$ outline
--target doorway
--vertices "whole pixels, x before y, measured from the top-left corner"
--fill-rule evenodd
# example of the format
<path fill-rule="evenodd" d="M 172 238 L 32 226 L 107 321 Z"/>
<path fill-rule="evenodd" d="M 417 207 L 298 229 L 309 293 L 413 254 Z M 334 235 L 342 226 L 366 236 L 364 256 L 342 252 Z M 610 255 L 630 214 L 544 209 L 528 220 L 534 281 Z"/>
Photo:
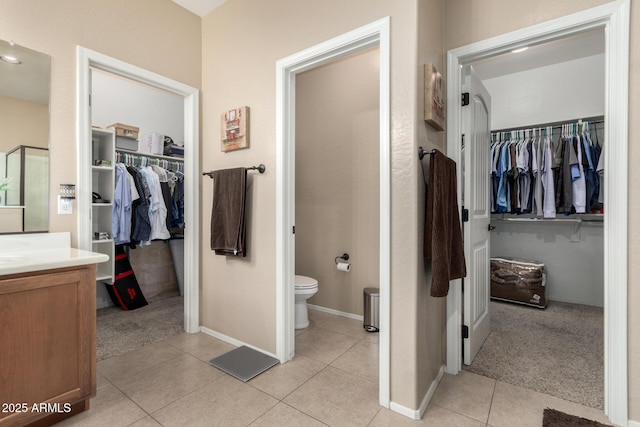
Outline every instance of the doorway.
<path fill-rule="evenodd" d="M 499 55 L 467 65 L 490 94 L 491 126 L 475 133 L 465 129 L 465 206 L 469 211 L 469 222 L 464 224 L 465 234 L 481 235 L 491 259 L 478 260 L 477 237 L 473 239 L 473 259 L 467 259 L 468 273 L 465 282 L 464 324 L 473 328 L 474 352 L 468 351 L 470 339 L 464 339 L 464 370 L 592 407 L 603 409 L 604 368 L 603 363 L 604 246 L 602 205 L 592 196 L 588 203 L 573 198 L 570 179 L 563 185 L 561 164 L 569 167 L 568 154 L 563 156 L 568 135 L 590 135 L 590 143 L 584 144 L 594 164 L 592 174 L 588 163 L 583 167 L 590 176 L 589 186 L 595 196 L 599 187 L 595 171 L 601 147 L 607 145 L 603 136 L 604 92 L 604 30 L 601 28 L 529 47 L 526 51 Z M 486 283 L 491 298 L 474 305 L 466 301 Z M 518 269 L 531 278 L 524 287 L 506 278 L 506 273 Z M 479 90 L 467 87 L 471 105 L 463 107 L 463 116 L 473 115 Z M 487 306 L 486 331 L 473 321 L 474 309 Z M 479 160 L 482 172 L 469 181 L 474 168 L 473 159 Z M 549 154 L 545 163 L 541 154 L 533 162 L 528 152 L 537 152 Z M 488 135 L 491 128 L 490 145 L 477 137 Z M 471 275 L 484 272 L 484 283 Z M 514 158 L 517 168 L 505 167 Z M 532 191 L 532 177 L 538 189 L 546 191 Z M 475 262 L 481 262 L 485 268 L 476 270 Z M 478 218 L 478 207 L 483 209 L 483 218 Z M 538 163 L 546 165 L 536 173 Z M 527 261 L 515 263 L 509 259 Z"/>
<path fill-rule="evenodd" d="M 199 172 L 199 93 L 196 89 L 143 69 L 82 47 L 77 48 L 78 66 L 77 115 L 78 119 L 77 146 L 78 182 L 91 182 L 91 108 L 90 104 L 91 82 L 91 68 L 97 69 L 184 97 L 184 144 L 185 148 L 184 163 L 185 174 L 184 193 L 185 202 L 184 211 L 185 228 L 184 269 L 184 328 L 187 333 L 199 332 L 199 198 L 198 185 L 200 181 Z M 90 189 L 80 185 L 77 192 L 78 206 L 78 247 L 85 250 L 91 250 L 92 230 L 91 215 L 82 213 L 91 211 L 92 194 Z"/>
<path fill-rule="evenodd" d="M 276 125 L 277 161 L 279 165 L 276 178 L 276 299 L 276 354 L 282 363 L 293 359 L 295 346 L 294 325 L 295 223 L 295 84 L 296 74 L 373 47 L 379 47 L 380 99 L 379 139 L 380 163 L 380 249 L 379 253 L 380 307 L 379 364 L 379 403 L 388 409 L 390 397 L 389 363 L 390 271 L 390 57 L 390 18 L 385 18 L 278 61 L 276 65 Z"/>
<path fill-rule="evenodd" d="M 605 413 L 614 424 L 628 425 L 627 370 L 627 210 L 626 194 L 628 185 L 626 156 L 628 143 L 628 92 L 629 0 L 621 0 L 494 38 L 448 51 L 448 116 L 449 132 L 447 136 L 448 155 L 459 162 L 461 131 L 459 126 L 460 108 L 458 101 L 461 95 L 459 66 L 502 53 L 533 43 L 539 43 L 598 28 L 605 28 L 607 35 L 605 54 L 607 67 L 605 72 L 607 92 L 605 96 L 605 139 L 611 142 L 606 159 L 606 194 L 605 205 L 609 207 L 604 222 L 605 267 L 605 385 Z M 457 283 L 447 302 L 448 319 L 447 328 L 447 373 L 457 374 L 461 367 L 461 319 L 462 297 L 460 287 Z"/>

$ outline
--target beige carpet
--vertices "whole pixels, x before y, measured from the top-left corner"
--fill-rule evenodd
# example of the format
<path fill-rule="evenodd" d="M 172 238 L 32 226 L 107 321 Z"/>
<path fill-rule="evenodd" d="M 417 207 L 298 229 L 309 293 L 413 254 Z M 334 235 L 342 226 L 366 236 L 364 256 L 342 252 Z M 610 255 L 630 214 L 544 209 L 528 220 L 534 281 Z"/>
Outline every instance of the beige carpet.
<path fill-rule="evenodd" d="M 510 303 L 491 301 L 491 333 L 471 365 L 463 368 L 475 373 L 595 408 L 603 409 L 604 368 L 603 361 L 604 320 L 602 308 L 551 301 L 545 310 Z"/>
<path fill-rule="evenodd" d="M 183 297 L 175 296 L 151 302 L 149 305 L 133 311 L 126 311 L 116 307 L 110 307 L 97 310 L 97 362 L 129 351 L 135 350 L 143 346 L 184 332 L 183 320 L 184 316 L 184 310 Z"/>

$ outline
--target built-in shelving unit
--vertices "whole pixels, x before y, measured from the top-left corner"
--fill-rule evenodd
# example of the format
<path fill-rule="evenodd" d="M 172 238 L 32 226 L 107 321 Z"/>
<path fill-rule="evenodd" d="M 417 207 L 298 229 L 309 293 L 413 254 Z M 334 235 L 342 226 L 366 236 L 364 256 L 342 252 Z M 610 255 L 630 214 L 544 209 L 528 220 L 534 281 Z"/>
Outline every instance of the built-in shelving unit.
<path fill-rule="evenodd" d="M 92 203 L 91 208 L 92 232 L 92 250 L 99 253 L 103 253 L 109 256 L 109 261 L 97 264 L 96 281 L 112 284 L 114 277 L 114 248 L 112 236 L 112 214 L 114 190 L 115 138 L 113 130 L 92 129 L 92 173 L 91 184 L 92 192 L 100 196 L 101 201 Z M 100 239 L 96 237 L 96 233 L 108 233 L 108 239 Z M 107 166 L 96 166 L 97 161 L 108 161 Z"/>

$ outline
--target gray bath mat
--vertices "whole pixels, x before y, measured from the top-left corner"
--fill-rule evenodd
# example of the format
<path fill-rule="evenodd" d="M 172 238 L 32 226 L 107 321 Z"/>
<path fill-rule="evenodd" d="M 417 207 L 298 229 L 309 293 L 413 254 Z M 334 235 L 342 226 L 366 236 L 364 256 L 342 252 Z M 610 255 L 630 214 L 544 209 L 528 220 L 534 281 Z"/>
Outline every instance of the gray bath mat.
<path fill-rule="evenodd" d="M 274 366 L 279 363 L 279 360 L 270 356 L 245 346 L 241 346 L 209 361 L 211 365 L 245 382 Z"/>

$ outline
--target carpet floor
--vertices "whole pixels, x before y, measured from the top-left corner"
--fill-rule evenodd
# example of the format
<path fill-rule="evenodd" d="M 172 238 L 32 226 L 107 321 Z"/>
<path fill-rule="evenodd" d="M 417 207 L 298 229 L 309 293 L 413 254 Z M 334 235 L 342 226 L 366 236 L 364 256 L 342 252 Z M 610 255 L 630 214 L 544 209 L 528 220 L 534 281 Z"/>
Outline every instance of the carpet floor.
<path fill-rule="evenodd" d="M 135 350 L 143 346 L 184 332 L 184 310 L 183 297 L 175 296 L 152 302 L 148 305 L 134 311 L 125 311 L 118 307 L 108 307 L 97 310 L 97 345 L 96 352 L 98 361 L 130 351 Z"/>
<path fill-rule="evenodd" d="M 464 366 L 465 370 L 591 407 L 603 409 L 604 365 L 604 329 L 603 308 L 552 301 L 545 310 L 511 303 L 491 301 L 491 333 L 470 366 Z"/>

